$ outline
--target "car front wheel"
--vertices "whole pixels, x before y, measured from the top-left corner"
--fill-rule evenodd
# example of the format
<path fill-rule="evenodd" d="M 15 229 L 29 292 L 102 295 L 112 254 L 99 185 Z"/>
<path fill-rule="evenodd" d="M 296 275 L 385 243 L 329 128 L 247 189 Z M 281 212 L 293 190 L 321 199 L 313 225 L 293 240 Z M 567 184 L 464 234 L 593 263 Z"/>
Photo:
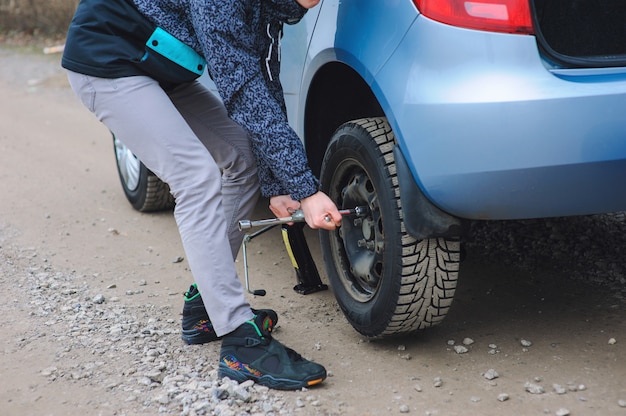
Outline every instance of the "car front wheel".
<path fill-rule="evenodd" d="M 341 209 L 368 206 L 368 214 L 363 218 L 345 217 L 340 228 L 334 231 L 320 231 L 320 237 L 324 262 L 337 302 L 350 323 L 360 333 L 370 338 L 397 335 L 431 327 L 441 322 L 450 308 L 456 287 L 460 258 L 460 243 L 458 239 L 436 238 L 417 240 L 407 234 L 403 225 L 401 203 L 393 153 L 395 141 L 393 133 L 385 118 L 370 118 L 345 123 L 335 132 L 325 154 L 320 178 L 323 190 Z"/>
<path fill-rule="evenodd" d="M 174 207 L 174 199 L 170 192 L 168 185 L 163 182 L 142 163 L 128 148 L 124 143 L 113 135 L 113 139 L 117 168 L 122 187 L 126 198 L 135 209 L 141 212 L 147 212 L 171 209 Z"/>

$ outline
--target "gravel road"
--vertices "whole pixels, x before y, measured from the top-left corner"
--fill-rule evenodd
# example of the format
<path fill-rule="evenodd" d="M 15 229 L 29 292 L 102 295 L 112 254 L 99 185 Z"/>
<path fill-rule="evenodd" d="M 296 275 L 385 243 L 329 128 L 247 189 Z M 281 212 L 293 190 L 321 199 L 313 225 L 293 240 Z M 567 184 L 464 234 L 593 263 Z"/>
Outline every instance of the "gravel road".
<path fill-rule="evenodd" d="M 0 188 L 4 199 L 0 205 L 0 404 L 2 415 L 416 415 L 626 415 L 626 219 L 624 213 L 585 217 L 472 224 L 472 237 L 467 243 L 455 304 L 441 326 L 409 337 L 372 341 L 357 334 L 342 316 L 330 291 L 301 297 L 292 290 L 296 278 L 278 234 L 267 233 L 252 242 L 250 259 L 252 286 L 267 289 L 267 297 L 249 297 L 254 307 L 273 307 L 281 317 L 275 336 L 304 355 L 327 366 L 329 377 L 320 387 L 294 392 L 278 392 L 248 383 L 240 385 L 215 377 L 219 345 L 187 346 L 180 341 L 182 294 L 192 281 L 171 213 L 139 214 L 127 204 L 119 186 L 109 133 L 73 97 L 58 63 L 59 55 L 41 55 L 41 48 L 27 50 L 0 46 Z M 306 234 L 325 281 L 314 232 Z M 260 203 L 257 218 L 267 217 L 270 212 Z"/>

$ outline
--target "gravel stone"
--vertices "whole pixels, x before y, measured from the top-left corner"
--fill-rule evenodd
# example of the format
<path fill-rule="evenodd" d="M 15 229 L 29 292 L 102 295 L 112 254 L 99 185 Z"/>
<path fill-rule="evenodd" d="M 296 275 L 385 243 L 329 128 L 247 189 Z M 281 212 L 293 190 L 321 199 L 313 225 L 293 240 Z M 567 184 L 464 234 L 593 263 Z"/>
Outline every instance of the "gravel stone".
<path fill-rule="evenodd" d="M 509 394 L 505 393 L 501 393 L 497 396 L 497 400 L 501 402 L 503 402 L 509 400 L 510 397 Z"/>
<path fill-rule="evenodd" d="M 92 298 L 92 302 L 95 304 L 101 304 L 105 302 L 105 299 L 104 295 L 100 294 L 98 294 Z"/>
<path fill-rule="evenodd" d="M 543 387 L 539 385 L 532 383 L 528 382 L 526 383 L 525 384 L 525 389 L 528 393 L 533 394 L 541 394 L 545 393 L 545 391 Z"/>
<path fill-rule="evenodd" d="M 455 344 L 454 349 L 457 354 L 463 354 L 468 352 L 469 350 L 465 346 L 461 345 L 456 345 Z"/>
<path fill-rule="evenodd" d="M 483 373 L 483 376 L 488 380 L 493 380 L 499 377 L 499 374 L 493 369 L 489 369 L 487 372 Z"/>
<path fill-rule="evenodd" d="M 463 345 L 464 345 L 468 346 L 473 344 L 475 341 L 471 338 L 467 337 L 462 341 Z"/>

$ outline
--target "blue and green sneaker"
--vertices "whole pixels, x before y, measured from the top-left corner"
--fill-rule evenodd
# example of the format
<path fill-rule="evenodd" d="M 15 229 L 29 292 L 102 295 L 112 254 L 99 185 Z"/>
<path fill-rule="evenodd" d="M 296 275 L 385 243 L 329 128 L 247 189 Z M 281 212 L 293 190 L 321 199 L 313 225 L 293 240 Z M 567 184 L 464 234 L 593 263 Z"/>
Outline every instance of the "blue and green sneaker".
<path fill-rule="evenodd" d="M 271 333 L 272 329 L 271 318 L 263 311 L 259 311 L 253 320 L 247 321 L 231 333 L 223 336 L 218 374 L 220 378 L 227 377 L 240 383 L 247 380 L 252 380 L 257 384 L 280 390 L 294 390 L 319 384 L 326 378 L 327 374 L 323 366 L 305 359 L 299 354 L 272 338 Z"/>
<path fill-rule="evenodd" d="M 188 344 L 202 344 L 211 342 L 220 339 L 215 332 L 196 284 L 194 283 L 184 295 L 184 304 L 182 314 L 182 333 L 181 337 L 184 342 Z M 273 328 L 277 324 L 278 318 L 276 312 L 272 310 L 266 309 L 264 310 L 270 318 L 270 323 Z M 258 314 L 258 310 L 252 309 L 253 314 Z"/>

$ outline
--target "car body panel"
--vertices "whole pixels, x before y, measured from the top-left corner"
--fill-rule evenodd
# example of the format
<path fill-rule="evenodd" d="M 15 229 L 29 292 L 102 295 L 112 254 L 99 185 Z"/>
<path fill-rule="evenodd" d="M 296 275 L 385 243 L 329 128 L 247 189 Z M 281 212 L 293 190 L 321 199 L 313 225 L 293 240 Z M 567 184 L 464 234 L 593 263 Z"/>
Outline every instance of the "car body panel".
<path fill-rule="evenodd" d="M 282 42 L 283 58 L 281 62 L 281 77 L 290 123 L 304 139 L 303 120 L 306 102 L 306 91 L 318 70 L 324 65 L 330 62 L 342 62 L 355 69 L 367 83 L 372 82 L 374 75 L 393 51 L 417 15 L 416 7 L 409 1 L 385 0 L 362 0 L 354 1 L 324 0 L 319 6 L 309 10 L 301 22 L 295 25 L 286 25 Z M 403 16 L 392 24 L 385 20 L 377 17 L 388 14 L 394 16 Z M 384 36 L 371 37 L 371 33 L 384 33 Z M 362 39 L 368 39 L 366 44 Z M 339 20 L 342 24 L 336 25 Z"/>
<path fill-rule="evenodd" d="M 420 17 L 388 63 L 377 76 L 376 96 L 384 93 L 385 113 L 394 115 L 391 121 L 404 153 L 421 188 L 430 200 L 445 211 L 464 218 L 506 219 L 586 214 L 622 210 L 626 208 L 626 192 L 615 185 L 615 179 L 626 178 L 626 118 L 623 111 L 626 106 L 626 70 L 589 71 L 580 69 L 580 76 L 557 76 L 549 71 L 540 59 L 535 39 L 531 36 L 497 34 L 454 28 Z"/>
<path fill-rule="evenodd" d="M 458 28 L 433 21 L 419 14 L 412 2 L 407 0 L 324 0 L 319 10 L 307 16 L 302 23 L 286 30 L 286 39 L 299 30 L 299 57 L 293 68 L 291 44 L 285 42 L 283 49 L 283 78 L 291 123 L 305 141 L 303 125 L 304 116 L 308 87 L 319 69 L 333 62 L 340 62 L 352 68 L 370 87 L 394 130 L 401 150 L 420 189 L 432 203 L 450 214 L 466 219 L 514 219 L 591 214 L 626 210 L 626 190 L 622 184 L 626 174 L 626 68 L 558 70 L 543 61 L 534 36 L 494 33 Z M 302 45 L 304 37 L 310 39 L 308 47 Z"/>

